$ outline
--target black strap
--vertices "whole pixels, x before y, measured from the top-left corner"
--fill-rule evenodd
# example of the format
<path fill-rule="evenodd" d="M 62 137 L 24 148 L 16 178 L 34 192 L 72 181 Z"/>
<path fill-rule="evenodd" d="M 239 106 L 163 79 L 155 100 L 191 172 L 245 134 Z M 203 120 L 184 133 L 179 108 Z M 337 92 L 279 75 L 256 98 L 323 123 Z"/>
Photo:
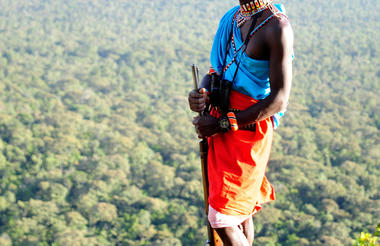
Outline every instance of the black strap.
<path fill-rule="evenodd" d="M 262 15 L 263 11 L 262 11 L 255 15 L 254 16 L 251 25 L 247 34 L 247 36 L 245 40 L 244 41 L 244 50 L 243 48 L 242 53 L 244 53 L 246 51 L 248 43 L 252 36 L 250 36 L 251 33 L 254 29 L 256 25 L 256 23 L 258 19 Z M 239 63 L 237 63 L 237 67 L 235 72 L 234 75 L 233 80 L 231 82 L 233 83 L 235 81 L 240 64 L 241 60 L 240 58 Z M 236 64 L 236 59 L 235 62 Z"/>

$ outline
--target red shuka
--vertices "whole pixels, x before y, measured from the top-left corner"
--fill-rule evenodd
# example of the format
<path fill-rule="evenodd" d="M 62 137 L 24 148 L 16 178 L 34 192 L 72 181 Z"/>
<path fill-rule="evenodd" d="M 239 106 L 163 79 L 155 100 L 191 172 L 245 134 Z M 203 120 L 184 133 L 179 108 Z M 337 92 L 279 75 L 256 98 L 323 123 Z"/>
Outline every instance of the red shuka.
<path fill-rule="evenodd" d="M 208 156 L 209 201 L 209 204 L 217 211 L 227 215 L 249 215 L 260 210 L 261 204 L 275 199 L 274 189 L 265 176 L 265 171 L 269 158 L 273 135 L 273 121 L 269 118 L 256 124 L 256 131 L 243 130 L 239 130 L 235 132 L 231 131 L 224 133 L 220 133 L 208 138 L 209 149 Z M 244 110 L 258 102 L 254 99 L 236 91 L 232 91 L 230 97 L 230 108 Z"/>

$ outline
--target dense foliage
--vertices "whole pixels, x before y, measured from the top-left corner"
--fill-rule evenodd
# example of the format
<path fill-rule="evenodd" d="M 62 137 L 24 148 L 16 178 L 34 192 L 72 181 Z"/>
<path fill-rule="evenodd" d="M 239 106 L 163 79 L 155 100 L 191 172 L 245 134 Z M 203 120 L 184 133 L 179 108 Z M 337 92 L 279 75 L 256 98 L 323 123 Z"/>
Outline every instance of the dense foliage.
<path fill-rule="evenodd" d="M 370 233 L 365 233 L 363 232 L 361 233 L 359 239 L 358 237 L 354 245 L 357 246 L 374 246 L 379 245 L 378 242 L 379 237 L 377 236 L 380 236 L 380 224 L 378 224 L 376 231 L 375 231 L 372 236 Z"/>
<path fill-rule="evenodd" d="M 0 245 L 201 245 L 206 237 L 200 169 L 196 137 L 191 124 L 192 115 L 187 106 L 187 93 L 192 87 L 189 64 L 197 62 L 203 72 L 209 67 L 208 55 L 220 16 L 237 2 L 228 1 L 100 0 L 0 0 Z M 294 81 L 291 101 L 286 116 L 276 134 L 268 174 L 277 191 L 277 201 L 267 205 L 255 218 L 257 245 L 350 245 L 364 232 L 373 233 L 380 220 L 380 146 L 379 57 L 379 1 L 366 2 L 361 0 L 302 1 L 288 0 L 286 5 L 295 33 Z"/>

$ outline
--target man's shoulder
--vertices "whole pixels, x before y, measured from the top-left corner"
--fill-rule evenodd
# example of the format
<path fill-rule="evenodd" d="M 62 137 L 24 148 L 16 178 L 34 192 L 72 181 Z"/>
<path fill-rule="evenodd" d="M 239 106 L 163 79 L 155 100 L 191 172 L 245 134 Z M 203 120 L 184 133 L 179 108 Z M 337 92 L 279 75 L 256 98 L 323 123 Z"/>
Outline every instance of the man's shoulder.
<path fill-rule="evenodd" d="M 283 14 L 278 12 L 266 29 L 266 33 L 268 40 L 270 40 L 274 42 L 280 42 L 290 38 L 292 39 L 293 37 L 293 32 L 289 19 Z"/>

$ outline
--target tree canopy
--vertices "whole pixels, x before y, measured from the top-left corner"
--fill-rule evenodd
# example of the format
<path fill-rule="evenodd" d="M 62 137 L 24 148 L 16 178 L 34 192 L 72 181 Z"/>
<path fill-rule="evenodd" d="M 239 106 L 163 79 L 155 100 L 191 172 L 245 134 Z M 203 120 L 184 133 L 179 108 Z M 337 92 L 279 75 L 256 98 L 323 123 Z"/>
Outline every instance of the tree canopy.
<path fill-rule="evenodd" d="M 177 245 L 202 245 L 206 237 L 200 165 L 196 135 L 191 123 L 193 115 L 187 107 L 187 94 L 192 88 L 190 64 L 197 63 L 203 73 L 209 68 L 209 53 L 219 20 L 237 1 L 215 1 L 115 0 L 111 1 L 37 0 L 0 0 L 0 245 Z M 379 1 L 365 2 L 360 0 L 302 1 L 290 0 L 284 2 L 295 33 L 295 52 L 293 86 L 289 108 L 276 134 L 267 173 L 277 192 L 277 200 L 265 206 L 255 217 L 256 245 L 351 245 L 372 235 L 380 221 L 380 102 L 378 97 L 380 72 L 379 39 Z"/>

